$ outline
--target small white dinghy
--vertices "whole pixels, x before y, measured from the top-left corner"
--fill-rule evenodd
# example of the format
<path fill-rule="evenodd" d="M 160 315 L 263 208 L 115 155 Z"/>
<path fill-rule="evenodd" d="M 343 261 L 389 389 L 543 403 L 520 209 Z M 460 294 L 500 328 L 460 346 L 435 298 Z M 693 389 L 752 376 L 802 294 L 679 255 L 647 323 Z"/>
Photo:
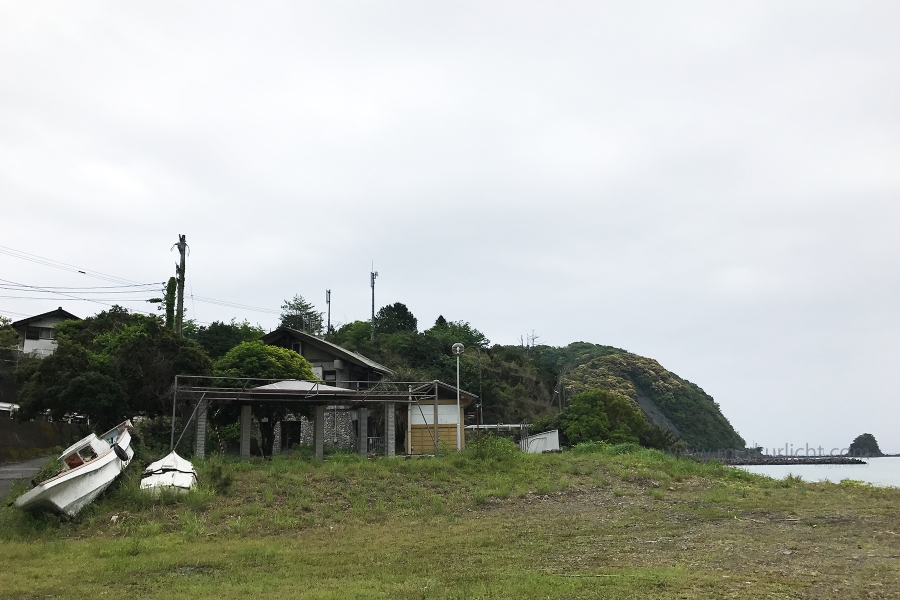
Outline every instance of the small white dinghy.
<path fill-rule="evenodd" d="M 197 474 L 191 462 L 181 457 L 174 451 L 163 458 L 150 464 L 143 472 L 140 489 L 148 490 L 152 493 L 157 493 L 162 489 L 169 489 L 179 492 L 185 493 L 196 486 L 197 480 Z"/>
<path fill-rule="evenodd" d="M 15 501 L 15 505 L 21 508 L 36 510 L 50 510 L 73 516 L 105 490 L 130 462 L 135 452 L 130 446 L 131 438 L 131 421 L 125 421 L 99 437 L 92 433 L 66 449 L 59 457 L 64 463 L 63 472 L 38 484 Z"/>

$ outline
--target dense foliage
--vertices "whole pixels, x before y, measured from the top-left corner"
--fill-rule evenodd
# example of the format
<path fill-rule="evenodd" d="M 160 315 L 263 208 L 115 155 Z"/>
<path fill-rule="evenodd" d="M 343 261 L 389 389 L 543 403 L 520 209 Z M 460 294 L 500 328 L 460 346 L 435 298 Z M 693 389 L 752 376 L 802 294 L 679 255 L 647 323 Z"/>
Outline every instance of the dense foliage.
<path fill-rule="evenodd" d="M 560 423 L 570 444 L 576 444 L 584 442 L 603 441 L 615 444 L 624 443 L 638 443 L 639 435 L 645 423 L 643 415 L 635 403 L 626 397 L 604 390 L 596 389 L 579 393 L 573 396 L 571 405 L 565 408 L 560 416 Z"/>
<path fill-rule="evenodd" d="M 18 418 L 30 419 L 48 411 L 55 420 L 72 413 L 87 415 L 101 429 L 135 416 L 155 416 L 167 413 L 171 408 L 171 388 L 176 374 L 209 374 L 212 366 L 210 359 L 196 342 L 178 337 L 172 329 L 166 328 L 161 318 L 130 313 L 121 307 L 115 307 L 80 321 L 64 321 L 56 326 L 57 350 L 45 359 L 23 359 L 15 373 L 20 386 Z"/>
<path fill-rule="evenodd" d="M 215 321 L 208 326 L 203 326 L 188 328 L 184 330 L 185 337 L 196 340 L 212 359 L 217 359 L 223 356 L 231 349 L 243 342 L 258 340 L 266 333 L 262 327 L 252 325 L 246 320 L 237 323 L 233 318 L 229 323 Z"/>
<path fill-rule="evenodd" d="M 223 377 L 246 378 L 258 378 L 284 380 L 292 379 L 307 380 L 315 379 L 310 362 L 292 350 L 267 345 L 258 340 L 239 343 L 215 363 L 215 375 Z M 261 448 L 264 455 L 271 456 L 274 440 L 274 425 L 285 417 L 288 412 L 297 413 L 296 405 L 283 402 L 261 402 L 253 405 L 253 412 L 259 422 L 262 441 Z"/>
<path fill-rule="evenodd" d="M 849 448 L 850 454 L 854 456 L 873 456 L 877 457 L 883 455 L 875 438 L 872 434 L 865 433 L 856 437 L 851 444 Z"/>

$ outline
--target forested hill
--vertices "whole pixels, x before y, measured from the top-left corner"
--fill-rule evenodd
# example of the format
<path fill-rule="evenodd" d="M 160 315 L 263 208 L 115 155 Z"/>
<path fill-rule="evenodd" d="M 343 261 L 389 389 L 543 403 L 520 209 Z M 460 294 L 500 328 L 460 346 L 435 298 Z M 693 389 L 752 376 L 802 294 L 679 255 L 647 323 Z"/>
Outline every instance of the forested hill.
<path fill-rule="evenodd" d="M 581 361 L 574 361 L 565 375 L 567 394 L 598 388 L 609 390 L 628 397 L 637 403 L 648 418 L 658 425 L 673 432 L 690 448 L 743 448 L 746 442 L 733 428 L 715 401 L 698 386 L 665 369 L 655 360 L 623 351 L 603 354 Z"/>
<path fill-rule="evenodd" d="M 416 319 L 401 304 L 383 308 L 376 320 L 376 337 L 372 342 L 370 323 L 359 321 L 345 325 L 327 337 L 333 341 L 382 363 L 396 371 L 398 380 L 426 380 L 439 379 L 453 383 L 456 377 L 455 359 L 449 350 L 453 343 L 461 342 L 467 347 L 461 362 L 461 387 L 482 397 L 485 422 L 515 423 L 524 420 L 547 420 L 558 413 L 576 393 L 590 389 L 605 389 L 625 396 L 637 403 L 650 421 L 670 431 L 690 448 L 743 448 L 745 442 L 732 427 L 712 398 L 696 385 L 668 371 L 655 361 L 614 347 L 578 342 L 563 347 L 508 345 L 491 345 L 483 334 L 466 322 L 447 321 L 441 316 L 431 328 L 418 332 Z"/>

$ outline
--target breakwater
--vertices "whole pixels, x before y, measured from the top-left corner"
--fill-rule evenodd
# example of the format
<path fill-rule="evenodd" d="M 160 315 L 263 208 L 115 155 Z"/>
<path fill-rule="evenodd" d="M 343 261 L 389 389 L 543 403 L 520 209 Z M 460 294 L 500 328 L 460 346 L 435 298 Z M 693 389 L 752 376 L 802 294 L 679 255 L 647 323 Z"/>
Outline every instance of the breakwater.
<path fill-rule="evenodd" d="M 759 456 L 757 457 L 721 459 L 721 463 L 736 466 L 767 465 L 835 465 L 866 464 L 865 461 L 859 458 L 847 456 L 812 456 L 808 457 Z"/>
<path fill-rule="evenodd" d="M 727 449 L 723 450 L 701 451 L 693 450 L 679 451 L 671 453 L 684 458 L 688 458 L 703 462 L 714 460 L 728 465 L 741 466 L 764 465 L 851 465 L 866 464 L 866 459 L 871 457 L 867 454 L 845 454 L 777 455 L 763 454 L 754 450 L 742 449 Z"/>

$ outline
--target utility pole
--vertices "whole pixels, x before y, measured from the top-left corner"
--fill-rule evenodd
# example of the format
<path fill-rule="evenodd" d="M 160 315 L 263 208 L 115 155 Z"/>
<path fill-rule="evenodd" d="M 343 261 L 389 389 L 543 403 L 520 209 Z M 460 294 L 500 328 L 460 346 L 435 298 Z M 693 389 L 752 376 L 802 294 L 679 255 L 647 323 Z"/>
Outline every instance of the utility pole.
<path fill-rule="evenodd" d="M 330 334 L 331 329 L 330 324 L 331 300 L 331 289 L 326 290 L 327 316 L 326 336 Z"/>
<path fill-rule="evenodd" d="M 457 379 L 456 392 L 456 437 L 457 451 L 462 451 L 462 420 L 460 396 L 460 356 L 464 351 L 464 345 L 461 343 L 456 343 L 452 345 L 452 350 L 456 357 L 456 375 Z"/>
<path fill-rule="evenodd" d="M 182 336 L 182 330 L 184 311 L 184 292 L 187 244 L 186 243 L 186 236 L 179 234 L 179 241 L 176 245 L 180 254 L 180 264 L 176 265 L 177 281 L 177 303 L 175 328 L 178 335 Z"/>
<path fill-rule="evenodd" d="M 375 281 L 378 275 L 378 271 L 374 271 L 374 263 L 372 263 L 372 270 L 370 273 L 371 281 L 372 299 L 372 303 L 371 336 L 371 341 L 375 342 L 374 341 L 375 337 Z"/>

